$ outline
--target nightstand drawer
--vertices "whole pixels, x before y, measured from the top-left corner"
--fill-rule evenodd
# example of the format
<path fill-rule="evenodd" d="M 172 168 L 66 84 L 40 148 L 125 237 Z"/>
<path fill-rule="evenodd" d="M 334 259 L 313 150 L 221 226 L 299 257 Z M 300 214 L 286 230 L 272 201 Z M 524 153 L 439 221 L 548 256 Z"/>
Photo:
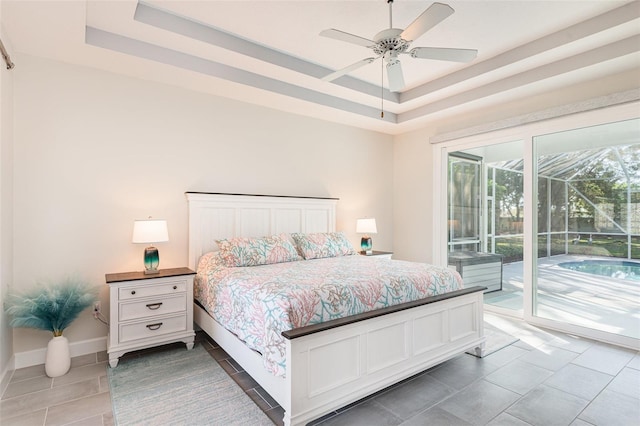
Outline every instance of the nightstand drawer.
<path fill-rule="evenodd" d="M 119 304 L 119 320 L 124 321 L 180 312 L 186 311 L 186 294 L 184 293 L 179 295 L 150 299 L 142 301 L 124 302 Z"/>
<path fill-rule="evenodd" d="M 187 330 L 186 315 L 177 316 L 129 324 L 120 324 L 120 343 L 124 342 L 156 337 L 162 335 Z"/>
<path fill-rule="evenodd" d="M 133 287 L 125 287 L 119 289 L 119 300 L 127 300 L 146 297 L 185 292 L 187 287 L 187 280 L 180 280 L 178 281 L 174 281 L 164 282 L 160 284 L 149 286 L 144 286 L 140 285 Z"/>

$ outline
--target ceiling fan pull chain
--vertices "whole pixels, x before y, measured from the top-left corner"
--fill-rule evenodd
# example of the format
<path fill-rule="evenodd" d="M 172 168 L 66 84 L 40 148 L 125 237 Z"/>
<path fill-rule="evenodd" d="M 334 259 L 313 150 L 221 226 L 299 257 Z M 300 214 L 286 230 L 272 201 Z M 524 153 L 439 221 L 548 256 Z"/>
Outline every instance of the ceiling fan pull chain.
<path fill-rule="evenodd" d="M 383 107 L 384 101 L 384 90 L 383 86 L 384 76 L 384 60 L 382 60 L 381 63 L 381 118 L 384 118 L 384 111 Z"/>

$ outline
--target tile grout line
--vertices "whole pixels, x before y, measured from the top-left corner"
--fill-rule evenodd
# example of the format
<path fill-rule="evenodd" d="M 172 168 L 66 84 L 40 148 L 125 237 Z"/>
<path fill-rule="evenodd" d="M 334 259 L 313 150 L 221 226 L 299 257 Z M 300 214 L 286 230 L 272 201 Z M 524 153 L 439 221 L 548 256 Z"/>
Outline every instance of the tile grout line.
<path fill-rule="evenodd" d="M 591 406 L 594 401 L 602 394 L 606 388 L 613 380 L 617 376 L 614 376 L 607 384 L 607 385 L 603 387 L 603 389 L 598 392 L 591 400 L 589 400 L 587 405 L 577 414 L 573 420 L 574 421 L 578 419 L 579 419 L 580 415 Z M 586 423 L 590 423 L 583 420 Z"/>
<path fill-rule="evenodd" d="M 257 394 L 259 398 L 265 402 L 267 406 L 268 406 L 271 408 L 276 408 L 273 406 L 267 401 L 266 400 L 262 395 L 261 393 L 256 390 L 258 389 L 254 387 L 245 392 L 247 395 L 249 390 L 253 390 L 255 394 Z"/>

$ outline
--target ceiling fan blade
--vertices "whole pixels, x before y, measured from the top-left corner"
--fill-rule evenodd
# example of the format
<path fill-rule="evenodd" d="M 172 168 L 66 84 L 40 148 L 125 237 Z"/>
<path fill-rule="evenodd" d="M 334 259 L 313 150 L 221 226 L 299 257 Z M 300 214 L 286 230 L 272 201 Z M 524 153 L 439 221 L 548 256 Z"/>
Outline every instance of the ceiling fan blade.
<path fill-rule="evenodd" d="M 389 83 L 389 91 L 393 92 L 397 92 L 403 89 L 405 85 L 401 64 L 399 60 L 395 59 L 392 59 L 386 64 Z"/>
<path fill-rule="evenodd" d="M 415 40 L 423 34 L 445 19 L 449 16 L 454 13 L 454 10 L 448 5 L 440 3 L 434 3 L 419 16 L 401 33 L 401 37 L 407 41 L 411 41 Z"/>
<path fill-rule="evenodd" d="M 413 58 L 427 59 L 458 62 L 470 62 L 476 58 L 478 51 L 474 49 L 443 48 L 425 47 L 417 47 L 412 49 L 409 53 Z"/>
<path fill-rule="evenodd" d="M 326 37 L 366 47 L 370 47 L 375 45 L 375 42 L 371 40 L 355 35 L 338 30 L 334 29 L 328 29 L 320 32 L 320 35 Z"/>
<path fill-rule="evenodd" d="M 332 81 L 361 67 L 368 64 L 372 63 L 376 58 L 366 58 L 348 66 L 344 68 L 329 74 L 320 80 L 327 81 Z"/>

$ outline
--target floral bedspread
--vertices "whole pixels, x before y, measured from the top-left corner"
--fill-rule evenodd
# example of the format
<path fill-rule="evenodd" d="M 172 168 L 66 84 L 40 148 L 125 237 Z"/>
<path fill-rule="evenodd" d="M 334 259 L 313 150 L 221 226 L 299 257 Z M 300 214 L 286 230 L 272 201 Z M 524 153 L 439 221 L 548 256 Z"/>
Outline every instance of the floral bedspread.
<path fill-rule="evenodd" d="M 261 353 L 267 370 L 278 376 L 285 375 L 285 341 L 280 332 L 365 312 L 452 291 L 462 288 L 462 280 L 457 272 L 448 269 L 426 264 L 356 255 L 297 261 L 249 267 L 226 267 L 217 253 L 210 253 L 203 256 L 200 261 L 194 287 L 194 296 L 216 321 L 236 335 L 251 348 Z"/>

